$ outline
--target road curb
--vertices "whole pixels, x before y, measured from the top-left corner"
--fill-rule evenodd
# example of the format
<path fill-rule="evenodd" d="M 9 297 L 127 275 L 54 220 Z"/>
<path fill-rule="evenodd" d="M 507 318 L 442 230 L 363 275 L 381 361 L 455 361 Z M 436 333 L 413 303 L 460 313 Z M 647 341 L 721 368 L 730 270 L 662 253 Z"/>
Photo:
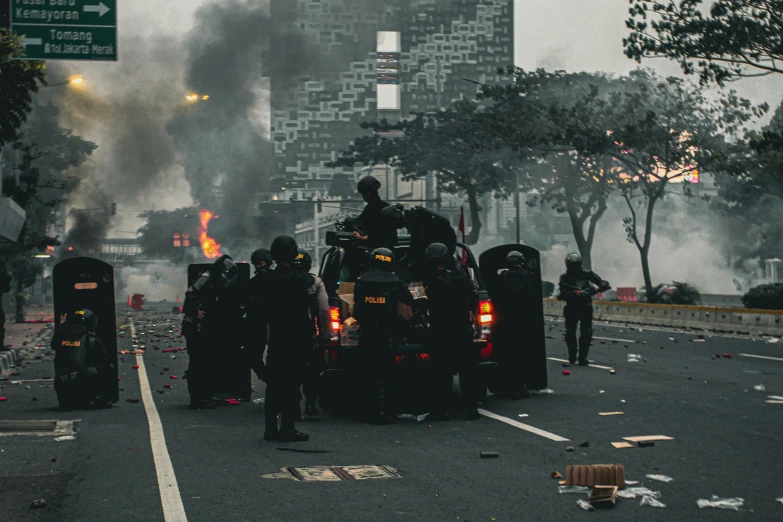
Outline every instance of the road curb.
<path fill-rule="evenodd" d="M 15 366 L 18 361 L 20 360 L 19 356 L 18 349 L 13 348 L 0 352 L 0 377 L 4 377 L 5 374 L 9 372 L 11 368 Z"/>

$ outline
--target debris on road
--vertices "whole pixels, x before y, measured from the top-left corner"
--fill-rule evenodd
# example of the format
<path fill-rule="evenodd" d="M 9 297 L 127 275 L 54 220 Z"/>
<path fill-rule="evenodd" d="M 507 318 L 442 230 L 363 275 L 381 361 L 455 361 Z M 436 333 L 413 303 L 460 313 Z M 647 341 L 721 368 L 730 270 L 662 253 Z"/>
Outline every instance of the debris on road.
<path fill-rule="evenodd" d="M 578 507 L 584 510 L 589 511 L 594 511 L 595 508 L 588 502 L 584 500 L 580 499 L 576 503 Z"/>
<path fill-rule="evenodd" d="M 760 385 L 756 385 L 753 387 L 755 391 L 757 391 L 762 392 L 767 390 L 763 384 L 758 384 Z"/>
<path fill-rule="evenodd" d="M 647 474 L 646 477 L 651 480 L 654 480 L 663 482 L 668 483 L 674 481 L 674 479 L 670 477 L 665 475 L 651 474 Z"/>
<path fill-rule="evenodd" d="M 744 505 L 744 499 L 736 497 L 737 498 L 721 498 L 714 495 L 710 500 L 702 499 L 697 500 L 697 504 L 700 509 L 707 508 L 727 509 L 737 511 Z"/>
<path fill-rule="evenodd" d="M 571 374 L 572 373 L 568 370 L 563 370 L 562 373 L 563 375 L 567 376 Z"/>
<path fill-rule="evenodd" d="M 766 344 L 776 344 L 781 342 L 781 338 L 772 338 L 768 340 L 767 339 Z"/>
<path fill-rule="evenodd" d="M 137 398 L 129 398 L 125 400 L 127 401 L 125 402 L 134 403 L 138 403 L 141 401 Z"/>
<path fill-rule="evenodd" d="M 588 497 L 590 504 L 596 508 L 610 508 L 616 506 L 616 498 L 618 489 L 617 486 L 610 486 L 596 485 L 591 491 Z"/>
<path fill-rule="evenodd" d="M 37 509 L 47 507 L 48 504 L 46 500 L 42 499 L 37 499 L 39 500 L 33 500 L 30 505 L 30 509 Z"/>
<path fill-rule="evenodd" d="M 500 453 L 496 452 L 480 452 L 480 458 L 498 458 Z"/>
<path fill-rule="evenodd" d="M 657 491 L 653 491 L 645 487 L 631 487 L 617 492 L 617 496 L 628 499 L 634 499 L 638 497 L 648 496 L 652 498 L 657 499 L 661 497 L 661 493 Z"/>
<path fill-rule="evenodd" d="M 527 414 L 520 414 L 517 416 L 522 417 L 529 417 L 529 415 Z"/>
<path fill-rule="evenodd" d="M 655 442 L 651 441 L 638 441 L 637 443 L 638 447 L 642 448 L 643 447 L 653 447 L 655 446 Z"/>
<path fill-rule="evenodd" d="M 603 416 L 609 416 L 620 415 L 624 415 L 624 412 L 618 411 L 614 411 L 616 412 L 599 412 L 598 415 Z"/>
<path fill-rule="evenodd" d="M 593 487 L 597 485 L 614 486 L 621 488 L 625 488 L 624 471 L 624 466 L 620 464 L 612 465 L 569 465 L 566 469 L 566 481 L 568 486 L 580 486 Z"/>
<path fill-rule="evenodd" d="M 68 436 L 63 436 L 55 438 L 54 441 L 56 442 L 67 441 L 76 440 L 76 437 L 72 435 L 66 435 Z"/>
<path fill-rule="evenodd" d="M 570 452 L 574 452 L 575 451 L 575 447 L 573 446 L 568 446 L 566 449 L 566 451 Z"/>
<path fill-rule="evenodd" d="M 723 356 L 725 358 L 732 358 L 732 354 L 726 353 L 724 353 Z"/>
<path fill-rule="evenodd" d="M 638 354 L 627 354 L 627 362 L 630 363 L 637 363 L 641 361 L 642 356 Z"/>
<path fill-rule="evenodd" d="M 648 506 L 656 508 L 665 508 L 666 505 L 652 497 L 647 495 L 644 495 L 640 503 L 640 506 Z"/>
<path fill-rule="evenodd" d="M 581 443 L 580 442 L 579 447 L 584 448 L 589 447 L 589 441 L 585 441 Z"/>
<path fill-rule="evenodd" d="M 530 390 L 529 394 L 533 395 L 550 394 L 554 394 L 554 390 L 547 388 L 548 389 L 536 390 Z"/>
<path fill-rule="evenodd" d="M 555 471 L 551 473 L 551 478 L 556 479 L 561 479 L 562 477 L 562 475 L 557 471 Z"/>
<path fill-rule="evenodd" d="M 768 404 L 783 404 L 783 401 L 779 400 L 765 400 L 765 403 Z"/>
<path fill-rule="evenodd" d="M 564 486 L 559 486 L 557 491 L 561 494 L 587 494 L 590 492 L 590 488 L 581 486 L 572 486 L 566 485 Z"/>
<path fill-rule="evenodd" d="M 674 438 L 662 435 L 653 435 L 651 436 L 641 436 L 627 437 L 623 437 L 623 439 L 630 442 L 651 441 L 665 441 L 674 440 Z"/>
<path fill-rule="evenodd" d="M 611 444 L 617 449 L 629 448 L 633 447 L 633 445 L 627 442 L 612 442 Z"/>
<path fill-rule="evenodd" d="M 616 370 L 613 369 L 608 372 L 613 375 L 616 374 Z"/>

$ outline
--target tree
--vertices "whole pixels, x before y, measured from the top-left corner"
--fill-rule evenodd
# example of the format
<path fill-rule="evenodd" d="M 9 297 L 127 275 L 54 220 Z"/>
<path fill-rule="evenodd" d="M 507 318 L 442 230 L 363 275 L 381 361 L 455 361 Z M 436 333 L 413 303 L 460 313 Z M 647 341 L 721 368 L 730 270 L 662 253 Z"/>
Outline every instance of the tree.
<path fill-rule="evenodd" d="M 33 256 L 60 244 L 59 238 L 50 236 L 49 231 L 55 219 L 55 208 L 64 202 L 67 195 L 79 186 L 81 178 L 73 173 L 72 169 L 81 165 L 97 146 L 72 134 L 70 130 L 60 127 L 57 121 L 58 111 L 50 106 L 35 108 L 18 140 L 13 143 L 13 149 L 20 152 L 20 163 L 16 166 L 19 176 L 6 176 L 3 181 L 3 195 L 10 197 L 26 211 L 26 219 L 16 243 L 5 252 L 14 277 L 16 306 L 15 319 L 18 323 L 24 321 L 27 296 L 25 290 L 35 282 L 44 267 Z M 7 157 L 11 151 L 5 151 Z"/>
<path fill-rule="evenodd" d="M 378 123 L 363 123 L 361 128 L 374 130 L 374 134 L 357 138 L 346 151 L 341 152 L 338 160 L 327 165 L 331 167 L 352 167 L 358 163 L 367 166 L 386 164 L 398 170 L 405 180 L 421 179 L 432 171 L 437 177 L 441 191 L 450 194 L 465 193 L 469 204 L 471 229 L 466 239 L 468 244 L 475 244 L 479 239 L 481 227 L 479 197 L 488 193 L 494 193 L 499 197 L 507 196 L 514 189 L 516 161 L 509 154 L 486 147 L 486 140 L 479 130 L 479 121 L 483 117 L 481 108 L 474 101 L 460 100 L 445 110 L 428 114 L 417 114 L 413 119 L 391 124 L 385 121 Z"/>
<path fill-rule="evenodd" d="M 613 174 L 611 157 L 599 153 L 605 146 L 608 114 L 606 103 L 599 103 L 615 91 L 630 89 L 630 78 L 615 78 L 604 74 L 553 72 L 539 70 L 532 72 L 510 68 L 504 72 L 514 78 L 509 85 L 483 86 L 480 98 L 492 103 L 485 114 L 483 132 L 495 138 L 495 142 L 509 147 L 518 154 L 526 169 L 525 183 L 528 190 L 535 194 L 531 201 L 549 205 L 558 212 L 569 214 L 573 235 L 586 267 L 591 267 L 591 251 L 598 222 L 605 213 Z M 588 126 L 592 126 L 592 132 L 588 132 Z"/>
<path fill-rule="evenodd" d="M 173 247 L 173 234 L 189 234 L 192 246 L 197 246 L 200 229 L 199 209 L 195 208 L 182 208 L 171 211 L 151 211 L 143 213 L 139 216 L 147 219 L 147 223 L 138 230 L 140 245 L 145 256 L 155 259 L 167 259 L 173 262 L 182 262 L 185 249 Z"/>
<path fill-rule="evenodd" d="M 707 16 L 703 0 L 689 0 L 647 1 L 629 0 L 631 15 L 626 24 L 631 33 L 623 42 L 626 56 L 639 62 L 644 58 L 664 57 L 677 61 L 685 74 L 698 73 L 703 84 L 712 81 L 722 84 L 727 81 L 742 77 L 783 73 L 783 47 L 780 42 L 783 31 L 783 0 L 717 0 L 712 2 Z"/>
<path fill-rule="evenodd" d="M 45 84 L 45 63 L 37 60 L 22 60 L 14 59 L 21 56 L 24 48 L 20 37 L 12 34 L 4 29 L 0 29 L 0 150 L 7 143 L 14 141 L 18 136 L 18 131 L 25 122 L 32 109 L 32 94 L 38 92 L 38 82 Z"/>
<path fill-rule="evenodd" d="M 701 88 L 677 78 L 662 79 L 648 71 L 634 71 L 642 88 L 637 92 L 616 93 L 605 103 L 618 109 L 614 114 L 618 118 L 610 129 L 611 141 L 606 151 L 614 157 L 621 171 L 616 187 L 627 205 L 630 215 L 624 222 L 627 238 L 639 251 L 647 294 L 655 295 L 649 264 L 649 256 L 655 219 L 654 211 L 657 203 L 665 197 L 671 184 L 681 183 L 687 196 L 687 180 L 698 172 L 722 165 L 727 152 L 726 136 L 736 136 L 754 115 L 749 102 L 738 98 L 733 93 L 718 102 L 711 102 L 706 99 Z"/>

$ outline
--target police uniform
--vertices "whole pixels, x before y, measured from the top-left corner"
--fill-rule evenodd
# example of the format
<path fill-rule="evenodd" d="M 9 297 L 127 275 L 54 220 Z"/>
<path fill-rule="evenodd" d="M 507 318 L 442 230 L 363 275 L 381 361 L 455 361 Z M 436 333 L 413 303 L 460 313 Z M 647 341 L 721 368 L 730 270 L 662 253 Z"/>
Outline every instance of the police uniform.
<path fill-rule="evenodd" d="M 511 252 L 508 257 L 518 256 L 518 260 L 507 270 L 503 271 L 493 303 L 495 307 L 495 319 L 493 327 L 493 359 L 499 364 L 501 387 L 515 398 L 522 398 L 528 394 L 525 364 L 525 337 L 527 332 L 536 327 L 536 313 L 531 305 L 534 297 L 533 285 L 536 279 L 523 265 L 524 259 L 519 252 Z"/>
<path fill-rule="evenodd" d="M 573 364 L 578 360 L 580 365 L 588 365 L 587 358 L 592 340 L 593 331 L 592 326 L 593 315 L 592 296 L 599 290 L 606 290 L 610 288 L 609 283 L 603 280 L 593 272 L 582 268 L 581 259 L 577 254 L 570 254 L 566 259 L 567 272 L 560 276 L 558 299 L 566 302 L 564 313 L 566 332 L 565 339 L 569 354 L 569 361 Z M 579 323 L 580 329 L 580 336 L 577 344 L 576 328 Z"/>
<path fill-rule="evenodd" d="M 476 309 L 477 299 L 474 287 L 460 271 L 444 269 L 436 272 L 425 281 L 430 321 L 428 344 L 436 370 L 435 396 L 433 413 L 438 417 L 448 419 L 450 398 L 454 372 L 459 370 L 462 395 L 470 414 L 474 412 L 476 399 L 475 380 L 471 372 L 470 350 L 473 338 L 473 334 L 470 313 Z"/>
<path fill-rule="evenodd" d="M 354 291 L 354 314 L 360 328 L 361 365 L 366 378 L 367 402 L 365 409 L 365 420 L 371 418 L 376 425 L 394 422 L 387 409 L 386 395 L 387 385 L 393 365 L 394 334 L 398 326 L 398 303 L 413 304 L 413 299 L 411 293 L 402 281 L 392 272 L 393 264 L 393 255 L 389 249 L 376 249 L 371 255 L 370 264 L 371 269 L 357 280 Z"/>

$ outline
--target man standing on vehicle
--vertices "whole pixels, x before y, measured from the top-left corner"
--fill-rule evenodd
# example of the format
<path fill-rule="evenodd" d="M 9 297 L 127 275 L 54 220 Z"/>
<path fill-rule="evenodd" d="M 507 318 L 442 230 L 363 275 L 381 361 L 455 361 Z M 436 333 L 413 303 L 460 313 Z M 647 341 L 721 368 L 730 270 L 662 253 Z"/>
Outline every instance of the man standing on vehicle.
<path fill-rule="evenodd" d="M 259 302 L 269 333 L 267 360 L 268 371 L 266 392 L 264 441 L 295 442 L 309 440 L 309 435 L 296 431 L 295 424 L 300 415 L 299 404 L 302 375 L 308 350 L 312 350 L 313 338 L 313 328 L 308 301 L 307 289 L 314 284 L 313 276 L 300 272 L 295 266 L 298 248 L 294 238 L 287 236 L 278 236 L 271 245 L 271 255 L 277 267 L 262 276 L 253 296 Z M 278 414 L 281 418 L 278 430 Z"/>
<path fill-rule="evenodd" d="M 386 248 L 378 248 L 372 252 L 370 259 L 370 270 L 356 281 L 354 292 L 355 311 L 354 315 L 360 326 L 360 343 L 363 373 L 366 378 L 366 398 L 369 403 L 365 408 L 363 418 L 374 424 L 390 424 L 395 422 L 395 418 L 389 413 L 386 393 L 393 363 L 396 330 L 399 326 L 398 303 L 413 305 L 413 298 L 407 287 L 393 272 L 394 262 L 393 252 Z"/>
<path fill-rule="evenodd" d="M 560 278 L 558 299 L 566 302 L 564 312 L 566 331 L 565 339 L 569 354 L 569 360 L 572 365 L 578 360 L 580 366 L 587 366 L 589 363 L 587 358 L 592 340 L 593 331 L 592 326 L 593 317 L 592 296 L 601 291 L 605 291 L 611 288 L 609 282 L 601 279 L 598 275 L 591 271 L 583 268 L 581 256 L 576 253 L 571 253 L 566 258 L 565 262 L 567 270 Z M 580 328 L 580 338 L 577 346 L 576 329 L 579 322 Z"/>
<path fill-rule="evenodd" d="M 333 334 L 327 293 L 322 280 L 317 276 L 310 274 L 312 263 L 312 257 L 305 250 L 300 249 L 295 262 L 296 268 L 313 279 L 313 284 L 307 288 L 308 301 L 313 327 L 313 347 L 308 352 L 305 363 L 305 369 L 302 386 L 306 401 L 305 406 L 305 415 L 318 417 L 319 413 L 315 403 L 318 396 L 318 378 L 324 364 L 322 352 L 322 346 L 329 343 Z"/>
<path fill-rule="evenodd" d="M 426 256 L 429 263 L 430 273 L 425 283 L 430 319 L 428 346 L 434 362 L 436 374 L 433 415 L 429 418 L 436 420 L 450 420 L 449 408 L 454 370 L 460 371 L 460 384 L 462 395 L 468 410 L 468 419 L 473 420 L 478 419 L 476 381 L 473 369 L 475 362 L 470 356 L 473 337 L 471 318 L 470 314 L 477 307 L 477 293 L 468 278 L 459 271 L 450 269 L 455 265 L 452 253 L 446 245 L 441 243 L 434 243 L 426 249 Z"/>
<path fill-rule="evenodd" d="M 515 400 L 527 397 L 529 393 L 525 376 L 525 332 L 535 327 L 534 312 L 531 305 L 534 299 L 533 285 L 536 278 L 525 268 L 525 259 L 522 253 L 513 250 L 506 255 L 507 270 L 502 272 L 498 291 L 494 300 L 496 320 L 493 332 L 493 343 L 497 352 L 497 359 L 500 365 L 501 387 Z"/>
<path fill-rule="evenodd" d="M 390 205 L 381 199 L 379 193 L 382 184 L 373 176 L 366 176 L 359 181 L 357 189 L 367 204 L 358 219 L 358 224 L 362 230 L 353 230 L 353 237 L 362 245 L 371 250 L 378 248 L 392 249 L 398 245 L 397 228 L 391 222 L 382 216 L 382 210 Z"/>

